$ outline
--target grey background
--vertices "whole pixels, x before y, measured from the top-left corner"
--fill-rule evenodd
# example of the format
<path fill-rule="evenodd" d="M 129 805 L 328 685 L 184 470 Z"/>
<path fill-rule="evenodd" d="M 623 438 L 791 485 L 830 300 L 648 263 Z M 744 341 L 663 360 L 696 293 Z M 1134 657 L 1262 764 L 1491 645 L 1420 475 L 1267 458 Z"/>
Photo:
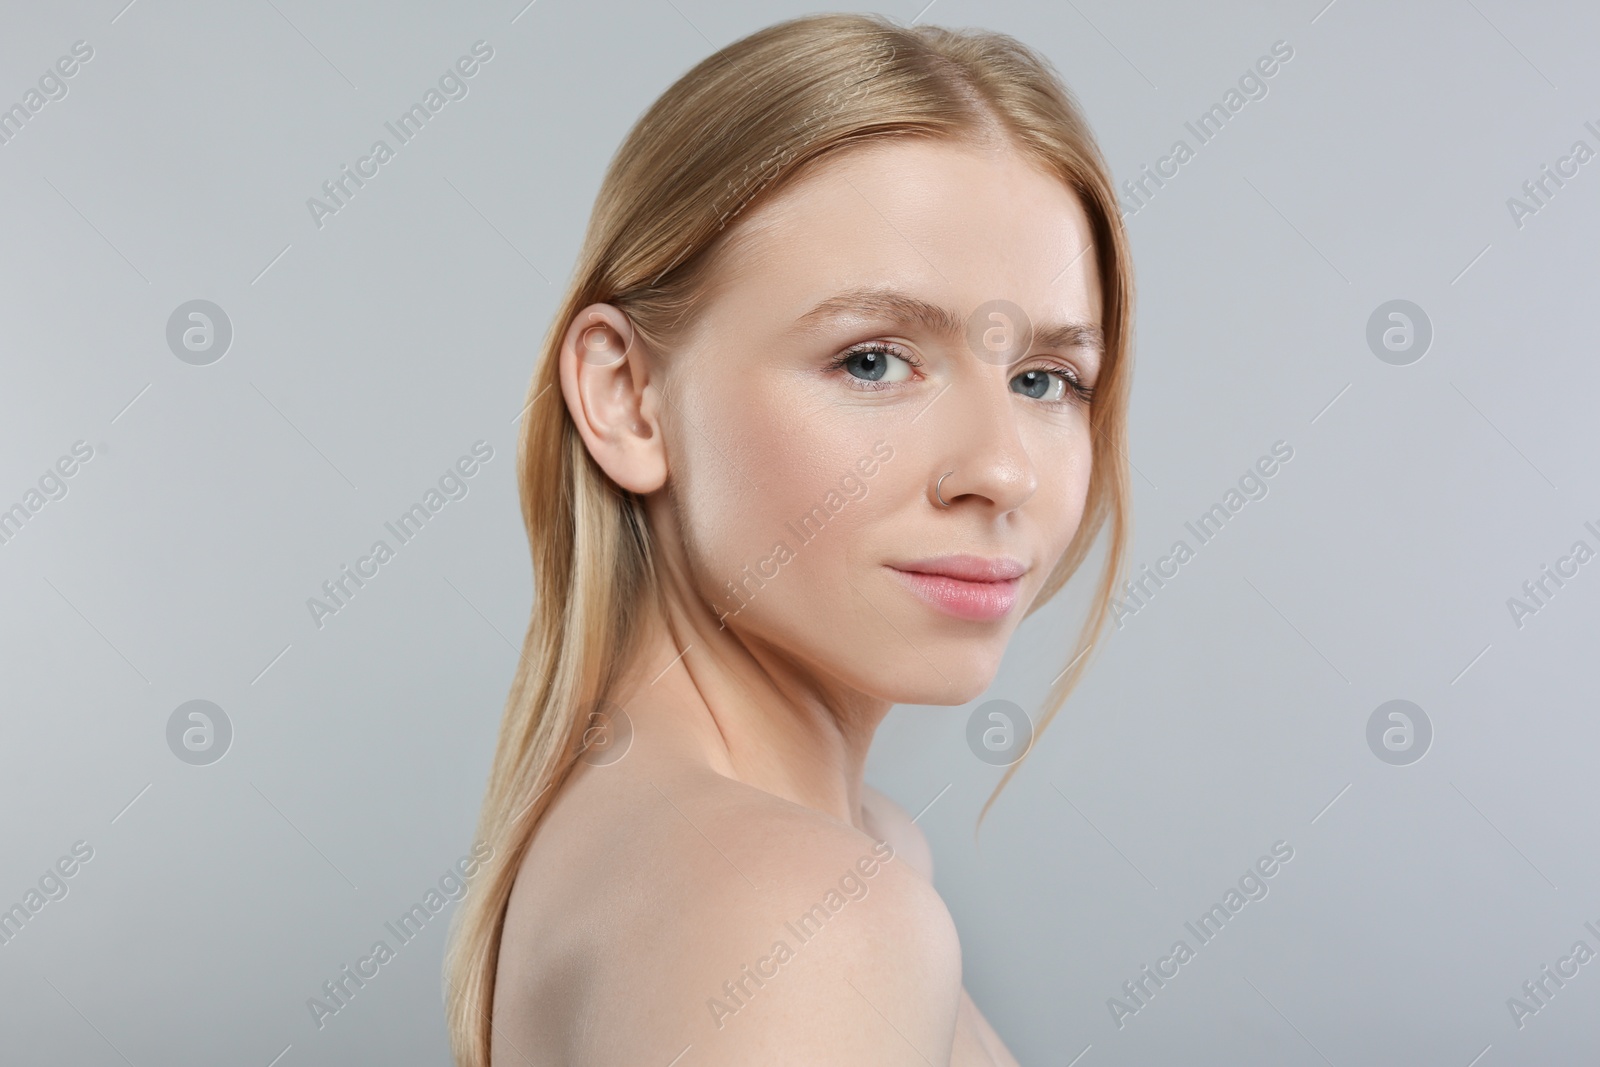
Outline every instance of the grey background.
<path fill-rule="evenodd" d="M 1154 161 L 1278 39 L 1295 57 L 1129 221 L 1141 291 L 1131 429 L 1138 565 L 1154 562 L 1279 439 L 1295 456 L 1098 654 L 1087 678 L 973 838 L 976 813 L 1001 773 L 966 748 L 967 708 L 897 708 L 880 733 L 868 777 L 920 817 L 963 940 L 967 986 L 1023 1064 L 1580 1064 L 1600 1055 L 1600 963 L 1592 961 L 1519 1030 L 1505 1002 L 1600 922 L 1594 647 L 1600 613 L 1600 563 L 1590 563 L 1519 629 L 1505 602 L 1600 521 L 1592 412 L 1600 397 L 1593 328 L 1600 162 L 1591 162 L 1519 229 L 1505 202 L 1600 120 L 1593 8 L 1498 1 L 1133 4 L 916 2 L 879 9 L 900 19 L 1006 30 L 1047 53 L 1080 98 L 1119 181 Z M 532 589 L 513 483 L 514 419 L 604 167 L 630 123 L 677 76 L 717 46 L 806 7 L 678 1 L 407 4 L 112 2 L 8 6 L 0 46 L 0 104 L 10 105 L 79 38 L 96 54 L 0 153 L 1 507 L 13 505 L 80 438 L 96 454 L 0 553 L 0 905 L 10 906 L 80 838 L 95 855 L 0 953 L 5 1062 L 83 1064 L 446 1063 L 439 987 L 444 922 L 434 922 L 319 1032 L 305 1004 L 465 853 Z M 479 38 L 495 55 L 431 124 L 319 230 L 304 205 Z M 481 438 L 495 457 L 338 615 L 315 627 L 305 604 Z M 1269 887 L 1119 1030 L 1106 1005 L 1281 838 L 1296 850 Z M 1021 629 L 988 698 L 1034 707 L 1064 664 L 1087 594 L 1074 586 Z M 1430 351 L 1408 367 L 1380 362 L 1364 340 L 1372 310 L 1397 297 L 1420 304 L 1435 329 Z M 165 742 L 172 710 L 192 699 L 214 700 L 232 720 L 232 749 L 207 767 L 180 762 Z M 1366 746 L 1368 716 L 1396 697 L 1426 709 L 1435 737 L 1421 762 L 1392 767 Z M 225 308 L 235 337 L 220 362 L 192 367 L 166 347 L 168 315 L 193 298 Z"/>

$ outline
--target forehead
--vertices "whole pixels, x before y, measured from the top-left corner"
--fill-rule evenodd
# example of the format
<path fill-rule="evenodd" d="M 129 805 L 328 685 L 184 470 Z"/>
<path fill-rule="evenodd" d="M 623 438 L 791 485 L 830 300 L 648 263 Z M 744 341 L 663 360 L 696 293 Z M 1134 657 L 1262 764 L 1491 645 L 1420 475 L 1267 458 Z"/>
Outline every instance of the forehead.
<path fill-rule="evenodd" d="M 996 299 L 1014 303 L 1039 320 L 1101 321 L 1099 272 L 1089 219 L 1078 196 L 1064 181 L 1005 143 L 990 147 L 923 138 L 895 138 L 848 149 L 815 164 L 809 172 L 743 217 L 731 235 L 720 265 L 719 301 L 728 310 L 796 317 L 834 293 L 888 287 L 912 292 L 962 315 Z"/>

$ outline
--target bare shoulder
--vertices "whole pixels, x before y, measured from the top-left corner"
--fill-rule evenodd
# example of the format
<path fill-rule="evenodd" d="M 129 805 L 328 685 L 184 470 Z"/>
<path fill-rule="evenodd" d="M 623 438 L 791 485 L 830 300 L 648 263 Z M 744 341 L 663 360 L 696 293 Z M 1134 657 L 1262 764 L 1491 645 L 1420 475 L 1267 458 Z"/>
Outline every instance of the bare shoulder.
<path fill-rule="evenodd" d="M 952 918 L 927 878 L 909 864 L 895 843 L 703 769 L 677 768 L 667 773 L 610 781 L 612 820 L 596 832 L 552 835 L 542 861 L 562 861 L 560 878 L 534 874 L 521 909 L 515 891 L 501 951 L 537 959 L 495 997 L 495 1026 L 507 1025 L 564 1063 L 669 1062 L 691 1046 L 683 1064 L 948 1063 L 962 999 L 960 946 Z M 564 1031 L 554 1047 L 547 1039 L 552 1027 Z M 503 958 L 501 974 L 518 972 Z M 512 942 L 514 919 L 523 934 Z"/>
<path fill-rule="evenodd" d="M 908 865 L 920 872 L 931 881 L 933 874 L 932 854 L 923 832 L 906 810 L 889 797 L 871 786 L 864 783 L 862 801 L 864 812 L 880 838 L 887 839 L 905 859 Z"/>
<path fill-rule="evenodd" d="M 708 1064 L 943 1063 L 949 1056 L 961 999 L 960 947 L 951 917 L 932 885 L 888 836 L 877 839 L 845 824 L 734 782 L 707 782 L 705 836 L 721 850 L 700 849 L 702 877 L 716 888 L 683 900 L 683 931 L 696 945 L 681 972 L 687 983 L 682 1008 L 699 1012 L 701 1041 L 696 1042 L 696 1062 Z"/>

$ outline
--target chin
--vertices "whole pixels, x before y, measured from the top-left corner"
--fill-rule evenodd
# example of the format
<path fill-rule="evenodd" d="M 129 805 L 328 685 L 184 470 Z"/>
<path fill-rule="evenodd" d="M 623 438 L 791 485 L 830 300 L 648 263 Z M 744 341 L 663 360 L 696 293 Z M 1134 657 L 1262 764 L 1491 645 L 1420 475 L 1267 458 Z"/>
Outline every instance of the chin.
<path fill-rule="evenodd" d="M 936 648 L 924 648 L 922 655 L 911 652 L 911 661 L 903 663 L 893 678 L 884 680 L 885 698 L 899 704 L 937 706 L 961 706 L 977 699 L 990 689 L 998 669 L 998 656 L 978 655 L 976 643 L 970 655 L 951 654 Z"/>

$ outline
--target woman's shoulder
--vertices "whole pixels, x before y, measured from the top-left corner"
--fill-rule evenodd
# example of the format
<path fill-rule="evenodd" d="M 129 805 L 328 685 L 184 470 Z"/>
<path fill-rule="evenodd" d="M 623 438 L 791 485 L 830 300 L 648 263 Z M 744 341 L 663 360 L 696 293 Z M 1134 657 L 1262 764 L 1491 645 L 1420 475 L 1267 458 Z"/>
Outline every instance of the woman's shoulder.
<path fill-rule="evenodd" d="M 933 876 L 931 851 L 923 833 L 912 816 L 894 800 L 869 785 L 863 785 L 862 806 L 868 821 L 878 837 L 887 840 L 912 868 L 931 881 Z"/>
<path fill-rule="evenodd" d="M 617 1059 L 670 1061 L 690 1044 L 694 1063 L 935 1062 L 949 1050 L 961 994 L 960 948 L 953 921 L 928 879 L 908 861 L 901 829 L 875 838 L 837 820 L 698 767 L 666 767 L 604 779 L 587 770 L 588 782 L 558 801 L 518 874 L 532 894 L 520 902 L 515 891 L 504 940 L 502 970 L 527 977 L 496 997 L 496 1016 L 528 1014 L 567 1032 L 564 1063 Z M 603 1029 L 589 1024 L 599 1011 L 609 1020 Z M 551 878 L 546 863 L 561 863 Z"/>

